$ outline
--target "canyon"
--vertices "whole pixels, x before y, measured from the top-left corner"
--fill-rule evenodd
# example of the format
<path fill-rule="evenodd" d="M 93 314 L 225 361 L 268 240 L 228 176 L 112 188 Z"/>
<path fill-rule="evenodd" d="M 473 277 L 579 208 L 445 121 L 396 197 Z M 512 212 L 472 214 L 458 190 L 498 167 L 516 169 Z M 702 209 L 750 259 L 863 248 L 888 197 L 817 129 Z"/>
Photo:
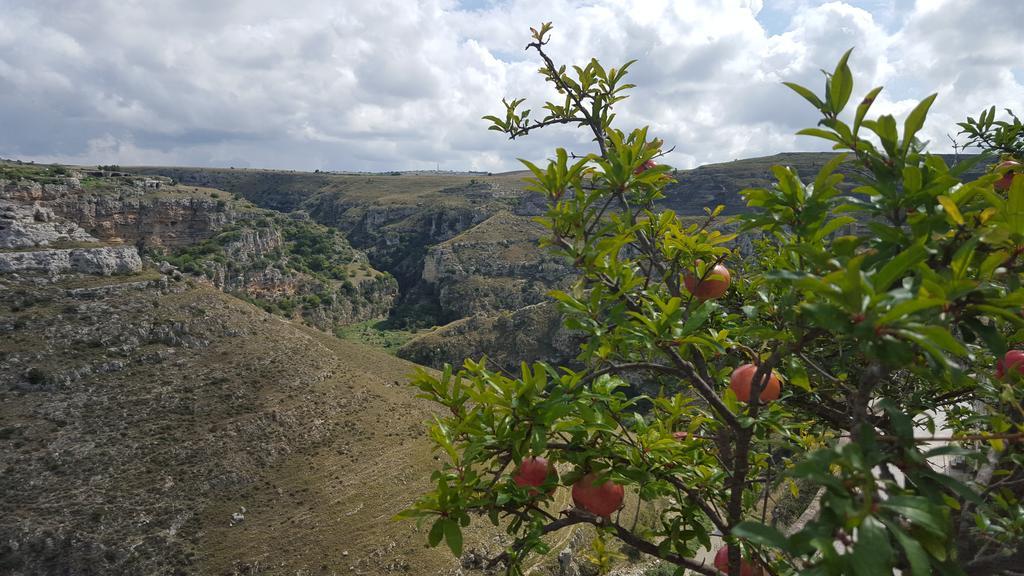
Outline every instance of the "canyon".
<path fill-rule="evenodd" d="M 413 371 L 487 357 L 490 365 L 514 372 L 522 361 L 540 360 L 572 365 L 581 344 L 546 293 L 573 284 L 572 264 L 536 246 L 546 230 L 533 219 L 544 213 L 543 198 L 526 190 L 522 174 L 329 174 L 198 168 L 137 167 L 116 172 L 0 161 L 0 460 L 0 571 L 11 574 L 64 573 L 242 574 L 273 573 L 461 573 L 445 550 L 423 548 L 423 531 L 389 520 L 426 487 L 436 462 L 423 431 L 432 410 L 405 385 Z M 697 222 L 705 205 L 724 204 L 727 213 L 739 211 L 738 186 L 764 185 L 773 162 L 793 163 L 809 178 L 831 155 L 807 154 L 754 159 L 680 173 L 661 205 Z M 470 560 L 502 547 L 499 529 L 476 528 L 466 534 Z M 367 336 L 386 335 L 391 355 Z M 544 568 L 551 574 L 563 573 L 553 558 Z"/>

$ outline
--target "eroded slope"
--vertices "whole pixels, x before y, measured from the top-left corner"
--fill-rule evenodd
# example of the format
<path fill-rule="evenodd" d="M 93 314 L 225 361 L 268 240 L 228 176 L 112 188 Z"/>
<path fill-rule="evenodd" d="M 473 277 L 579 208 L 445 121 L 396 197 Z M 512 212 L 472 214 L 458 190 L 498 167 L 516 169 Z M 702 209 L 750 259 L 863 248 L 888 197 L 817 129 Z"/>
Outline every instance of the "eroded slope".
<path fill-rule="evenodd" d="M 287 573 L 308 572 L 381 573 L 394 569 L 423 574 L 444 571 L 453 561 L 440 551 L 422 548 L 422 535 L 389 519 L 423 489 L 433 463 L 422 439 L 426 410 L 402 383 L 413 365 L 279 318 L 207 286 L 172 282 L 153 272 L 124 277 L 69 277 L 56 281 L 12 275 L 0 276 L 0 494 L 0 571 L 11 574 L 158 574 Z"/>

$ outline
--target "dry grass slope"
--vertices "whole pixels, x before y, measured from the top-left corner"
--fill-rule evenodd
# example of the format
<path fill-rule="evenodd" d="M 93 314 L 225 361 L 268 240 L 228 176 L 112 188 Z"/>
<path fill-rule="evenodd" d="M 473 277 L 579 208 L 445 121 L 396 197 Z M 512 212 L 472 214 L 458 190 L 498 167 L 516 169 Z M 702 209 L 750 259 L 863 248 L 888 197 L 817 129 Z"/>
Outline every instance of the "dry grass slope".
<path fill-rule="evenodd" d="M 424 489 L 435 463 L 422 436 L 428 408 L 403 384 L 414 365 L 274 316 L 211 288 L 199 286 L 160 290 L 152 272 L 142 276 L 36 285 L 3 277 L 0 293 L 0 487 L 0 572 L 11 574 L 65 573 L 70 574 L 207 574 L 384 573 L 392 569 L 419 574 L 441 573 L 454 563 L 446 551 L 425 549 L 412 524 L 391 522 L 391 517 Z M 231 526 L 231 515 L 244 507 L 246 519 Z"/>

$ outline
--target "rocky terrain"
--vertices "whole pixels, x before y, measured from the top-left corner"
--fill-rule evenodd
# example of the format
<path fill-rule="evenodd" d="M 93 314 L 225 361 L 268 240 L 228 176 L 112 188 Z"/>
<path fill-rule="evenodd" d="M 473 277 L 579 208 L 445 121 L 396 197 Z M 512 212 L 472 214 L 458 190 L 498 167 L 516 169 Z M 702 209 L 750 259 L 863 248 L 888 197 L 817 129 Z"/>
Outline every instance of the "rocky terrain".
<path fill-rule="evenodd" d="M 428 479 L 432 461 L 421 435 L 426 412 L 401 383 L 414 367 L 391 357 L 288 322 L 208 286 L 150 272 L 108 277 L 69 275 L 58 277 L 12 274 L 0 275 L 0 489 L 0 570 L 4 574 L 195 574 L 312 573 L 378 574 L 394 570 L 433 573 L 452 562 L 440 551 L 422 549 L 421 534 L 392 527 L 388 521 Z"/>
<path fill-rule="evenodd" d="M 428 409 L 404 383 L 415 365 L 312 328 L 387 314 L 396 290 L 394 278 L 378 271 L 337 232 L 309 220 L 301 210 L 285 215 L 256 208 L 221 191 L 133 181 L 130 173 L 81 177 L 58 167 L 0 167 L 0 437 L 0 574 L 456 574 L 473 567 L 502 546 L 499 534 L 486 528 L 467 530 L 467 555 L 459 562 L 442 549 L 424 549 L 422 533 L 411 523 L 396 524 L 390 519 L 424 489 L 436 462 L 422 433 Z M 521 267 L 467 257 L 471 252 L 499 250 L 506 260 L 527 244 L 480 236 L 479 231 L 457 242 L 458 280 L 497 273 L 522 274 Z M 565 553 L 547 563 L 549 573 L 578 573 L 580 536 L 570 532 L 551 539 Z M 511 234 L 521 217 L 499 213 L 494 228 Z M 448 286 L 447 264 L 428 282 Z M 544 258 L 526 255 L 526 261 L 541 265 Z"/>
<path fill-rule="evenodd" d="M 189 185 L 215 186 L 244 197 L 261 206 L 310 217 L 314 221 L 339 230 L 353 247 L 366 253 L 372 267 L 388 272 L 398 280 L 399 294 L 387 324 L 392 328 L 410 329 L 438 328 L 416 337 L 400 349 L 401 356 L 438 367 L 446 362 L 459 365 L 465 356 L 512 358 L 504 344 L 522 336 L 540 342 L 547 337 L 533 310 L 522 310 L 545 300 L 546 291 L 571 281 L 570 267 L 535 247 L 544 230 L 530 219 L 545 212 L 543 198 L 524 189 L 523 172 L 494 175 L 418 174 L 317 174 L 256 170 L 149 167 L 142 169 Z M 675 173 L 678 182 L 669 186 L 661 205 L 685 217 L 700 217 L 705 207 L 724 205 L 726 215 L 744 211 L 740 189 L 770 185 L 772 165 L 791 165 L 808 182 L 834 156 L 829 153 L 786 153 L 768 157 L 734 161 Z M 511 361 L 547 358 L 563 361 L 573 358 L 552 348 L 522 347 L 538 353 Z M 504 327 L 536 325 L 539 332 L 526 334 L 503 332 Z M 520 309 L 527 323 L 502 321 Z M 856 170 L 850 165 L 841 167 L 851 182 L 856 179 Z"/>
<path fill-rule="evenodd" d="M 563 326 L 561 317 L 554 302 L 547 301 L 513 310 L 494 314 L 481 313 L 457 320 L 431 331 L 424 332 L 410 339 L 396 351 L 398 356 L 419 364 L 434 366 L 448 363 L 459 366 L 465 358 L 477 360 L 486 355 L 491 366 L 514 372 L 522 361 L 543 361 L 563 365 L 571 365 L 579 350 L 581 339 Z"/>
<path fill-rule="evenodd" d="M 338 232 L 308 221 L 297 214 L 288 217 L 274 212 L 255 218 L 250 218 L 227 225 L 211 238 L 174 252 L 162 252 L 155 256 L 187 273 L 200 275 L 224 291 L 242 297 L 270 311 L 289 317 L 300 318 L 317 327 L 328 330 L 344 325 L 387 316 L 398 293 L 397 284 L 393 277 L 371 267 L 365 254 L 352 248 Z"/>
<path fill-rule="evenodd" d="M 406 342 L 387 341 L 399 356 L 430 367 L 488 356 L 492 365 L 512 370 L 522 361 L 572 362 L 579 344 L 545 294 L 572 281 L 569 264 L 535 247 L 544 230 L 531 218 L 544 211 L 539 197 L 523 191 L 521 175 L 328 174 L 176 168 L 105 170 L 0 162 L 0 495 L 0 574 L 456 574 L 502 544 L 494 532 L 469 533 L 462 569 L 444 549 L 425 549 L 423 532 L 389 519 L 423 489 L 435 464 L 422 434 L 429 411 L 404 384 L 414 364 L 331 335 L 394 331 Z M 705 205 L 724 204 L 731 213 L 740 210 L 739 188 L 766 184 L 772 163 L 792 163 L 808 179 L 830 155 L 812 154 L 755 159 L 681 172 L 663 204 L 685 215 L 699 215 Z M 583 536 L 566 534 L 551 543 L 564 552 L 538 568 L 541 574 L 577 573 Z"/>
<path fill-rule="evenodd" d="M 167 177 L 6 164 L 0 166 L 0 271 L 45 270 L 51 274 L 69 271 L 106 274 L 138 271 L 142 265 L 140 255 L 166 262 L 164 270 L 180 269 L 186 274 L 197 274 L 220 289 L 248 299 L 270 311 L 298 318 L 325 329 L 388 315 L 398 292 L 394 278 L 371 267 L 365 254 L 352 248 L 339 233 L 294 214 L 290 216 L 259 208 L 224 191 L 176 184 Z"/>
<path fill-rule="evenodd" d="M 421 430 L 430 413 L 403 383 L 415 365 L 274 315 L 231 295 L 234 279 L 210 280 L 204 268 L 212 240 L 235 265 L 223 269 L 237 272 L 257 256 L 297 284 L 315 276 L 318 259 L 364 286 L 389 282 L 339 237 L 316 225 L 192 195 L 184 201 L 176 189 L 169 198 L 120 180 L 98 200 L 74 178 L 35 168 L 0 180 L 0 492 L 0 574 L 70 574 L 445 573 L 458 565 L 445 551 L 423 549 L 422 536 L 409 526 L 399 531 L 389 519 L 424 488 L 434 464 Z M 153 257 L 164 252 L 191 255 L 192 274 Z M 149 237 L 146 218 L 156 213 L 158 221 Z M 173 207 L 192 207 L 190 218 Z M 471 543 L 486 536 L 469 533 Z M 180 244 L 187 233 L 193 244 Z"/>
<path fill-rule="evenodd" d="M 463 318 L 478 314 L 515 310 L 544 301 L 549 290 L 556 287 L 566 287 L 571 281 L 573 274 L 570 263 L 538 247 L 538 243 L 545 232 L 544 228 L 527 217 L 515 215 L 507 211 L 500 211 L 481 223 L 454 237 L 429 248 L 423 262 L 421 280 L 432 287 L 445 314 L 455 318 Z"/>

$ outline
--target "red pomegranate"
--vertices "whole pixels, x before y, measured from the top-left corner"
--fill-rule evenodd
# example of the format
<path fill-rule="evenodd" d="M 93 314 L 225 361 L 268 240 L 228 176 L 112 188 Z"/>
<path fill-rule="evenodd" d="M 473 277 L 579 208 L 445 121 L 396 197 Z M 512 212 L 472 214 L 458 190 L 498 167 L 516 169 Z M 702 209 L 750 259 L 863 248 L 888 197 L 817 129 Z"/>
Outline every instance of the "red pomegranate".
<path fill-rule="evenodd" d="M 589 473 L 578 480 L 572 487 L 572 496 L 574 504 L 598 516 L 609 516 L 621 507 L 624 497 L 624 487 L 608 480 L 601 485 L 594 485 L 598 477 L 596 473 Z"/>

